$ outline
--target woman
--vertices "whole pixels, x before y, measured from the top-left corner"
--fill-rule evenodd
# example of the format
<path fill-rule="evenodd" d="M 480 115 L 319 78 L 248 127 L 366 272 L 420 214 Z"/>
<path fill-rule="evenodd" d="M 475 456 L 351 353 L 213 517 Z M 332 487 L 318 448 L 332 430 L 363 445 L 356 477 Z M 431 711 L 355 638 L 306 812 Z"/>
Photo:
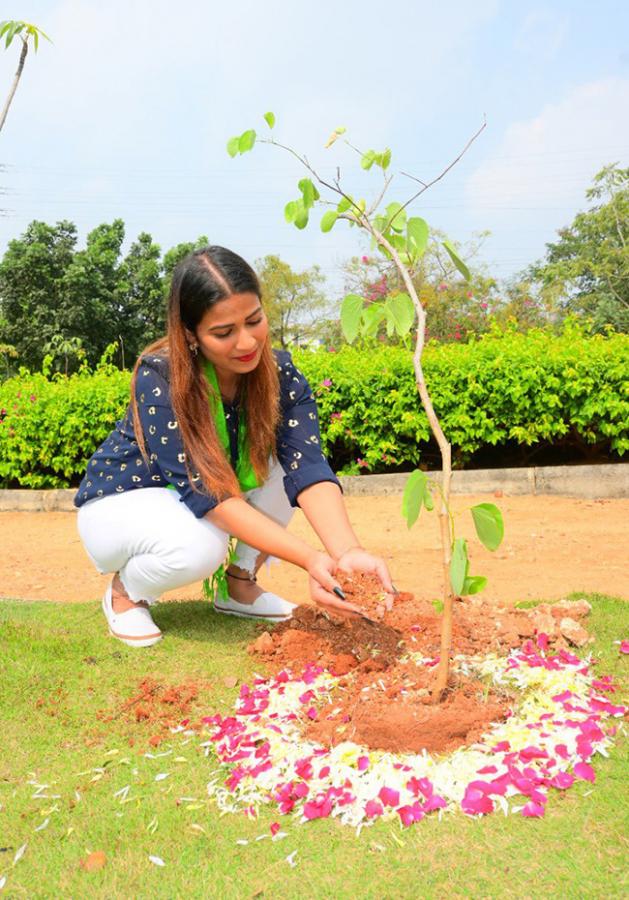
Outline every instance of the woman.
<path fill-rule="evenodd" d="M 338 569 L 377 573 L 386 592 L 394 593 L 385 562 L 362 549 L 347 517 L 339 483 L 322 454 L 315 402 L 305 378 L 295 369 L 288 352 L 272 351 L 257 277 L 246 261 L 225 248 L 213 246 L 198 250 L 182 261 L 174 271 L 169 299 L 167 336 L 149 346 L 135 365 L 131 386 L 131 403 L 125 417 L 93 455 L 76 496 L 79 534 L 98 571 L 115 573 L 101 604 L 111 633 L 129 646 L 144 647 L 156 643 L 162 636 L 148 608 L 164 592 L 212 575 L 226 559 L 230 535 L 239 540 L 227 570 L 228 597 L 215 599 L 215 610 L 228 614 L 278 621 L 289 617 L 295 605 L 257 586 L 255 573 L 268 555 L 286 560 L 308 571 L 311 598 L 322 607 L 344 612 L 357 612 L 344 598 L 334 574 Z M 328 552 L 318 552 L 285 529 L 295 506 L 299 505 Z"/>

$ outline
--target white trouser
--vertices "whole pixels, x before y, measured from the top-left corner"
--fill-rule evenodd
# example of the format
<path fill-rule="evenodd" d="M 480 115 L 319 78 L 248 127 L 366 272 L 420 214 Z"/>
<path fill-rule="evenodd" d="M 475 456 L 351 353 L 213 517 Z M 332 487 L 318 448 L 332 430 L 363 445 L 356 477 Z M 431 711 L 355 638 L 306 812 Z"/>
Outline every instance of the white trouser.
<path fill-rule="evenodd" d="M 152 603 L 163 593 L 212 575 L 225 559 L 228 550 L 229 536 L 205 518 L 197 518 L 180 499 L 177 492 L 163 487 L 138 489 L 93 500 L 80 507 L 78 513 L 78 530 L 87 553 L 101 573 L 118 572 L 123 585 L 131 600 Z M 283 470 L 277 462 L 271 469 L 267 480 L 262 486 L 246 493 L 245 498 L 251 505 L 282 526 L 287 526 L 294 511 L 287 498 L 283 486 Z M 259 551 L 238 541 L 233 564 L 253 574 Z"/>

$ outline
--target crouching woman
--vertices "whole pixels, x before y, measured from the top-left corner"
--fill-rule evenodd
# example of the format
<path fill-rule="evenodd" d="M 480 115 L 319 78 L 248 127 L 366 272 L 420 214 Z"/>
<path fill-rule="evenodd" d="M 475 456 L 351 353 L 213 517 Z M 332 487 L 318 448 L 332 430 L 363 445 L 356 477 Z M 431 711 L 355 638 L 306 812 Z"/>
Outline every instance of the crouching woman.
<path fill-rule="evenodd" d="M 290 617 L 295 605 L 257 586 L 255 573 L 268 555 L 285 560 L 308 571 L 311 600 L 323 607 L 350 612 L 355 608 L 340 598 L 336 570 L 377 573 L 386 592 L 394 592 L 385 563 L 362 548 L 349 522 L 338 480 L 321 452 L 317 410 L 311 389 L 286 352 L 272 350 L 257 275 L 243 259 L 225 248 L 213 246 L 194 252 L 179 264 L 173 275 L 168 304 L 168 335 L 146 348 L 135 365 L 131 386 L 131 403 L 124 418 L 93 455 L 75 498 L 79 532 L 87 553 L 101 573 L 114 573 L 101 604 L 111 633 L 129 646 L 144 647 L 156 643 L 163 636 L 151 617 L 150 607 L 163 593 L 212 575 L 225 560 L 230 536 L 237 538 L 236 551 L 227 571 L 228 597 L 214 599 L 217 612 L 276 621 Z M 286 531 L 286 526 L 298 504 L 326 549 L 322 553 Z"/>

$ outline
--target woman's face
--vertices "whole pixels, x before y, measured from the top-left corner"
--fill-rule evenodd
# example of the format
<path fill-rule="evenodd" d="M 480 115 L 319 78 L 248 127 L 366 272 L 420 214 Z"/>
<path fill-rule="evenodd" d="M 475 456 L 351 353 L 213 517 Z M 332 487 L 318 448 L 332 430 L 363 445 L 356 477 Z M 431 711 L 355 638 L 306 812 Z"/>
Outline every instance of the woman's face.
<path fill-rule="evenodd" d="M 233 295 L 216 303 L 212 308 L 207 311 L 197 326 L 195 336 L 186 331 L 189 340 L 196 340 L 203 356 L 212 362 L 219 378 L 228 383 L 233 382 L 234 376 L 245 374 L 254 370 L 258 364 L 262 350 L 268 336 L 268 323 L 259 298 L 256 294 L 247 292 Z"/>

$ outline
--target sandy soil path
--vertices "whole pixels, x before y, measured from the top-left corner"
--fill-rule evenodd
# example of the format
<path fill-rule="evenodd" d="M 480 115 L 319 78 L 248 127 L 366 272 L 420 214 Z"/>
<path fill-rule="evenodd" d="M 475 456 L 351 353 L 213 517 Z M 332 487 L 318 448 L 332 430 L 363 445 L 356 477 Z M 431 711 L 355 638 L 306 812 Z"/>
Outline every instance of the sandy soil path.
<path fill-rule="evenodd" d="M 544 497 L 500 497 L 483 496 L 455 496 L 452 503 L 457 523 L 457 534 L 470 538 L 472 574 L 485 574 L 490 580 L 484 596 L 504 602 L 530 598 L 559 599 L 574 591 L 601 592 L 629 599 L 629 563 L 626 544 L 629 531 L 629 500 L 584 500 Z M 108 579 L 96 573 L 77 536 L 74 513 L 0 513 L 0 597 L 75 602 L 94 600 L 101 596 Z M 441 569 L 437 516 L 424 513 L 409 533 L 400 513 L 401 497 L 348 497 L 346 502 L 352 522 L 365 547 L 386 557 L 396 586 L 429 600 L 441 596 Z M 493 501 L 501 507 L 506 523 L 504 543 L 494 555 L 483 548 L 475 538 L 469 508 L 474 502 Z M 308 600 L 306 576 L 300 570 L 281 562 L 260 576 L 261 584 L 296 602 Z M 316 539 L 299 510 L 290 525 L 290 531 L 312 541 Z M 197 599 L 202 595 L 199 582 L 167 595 L 164 599 Z"/>

